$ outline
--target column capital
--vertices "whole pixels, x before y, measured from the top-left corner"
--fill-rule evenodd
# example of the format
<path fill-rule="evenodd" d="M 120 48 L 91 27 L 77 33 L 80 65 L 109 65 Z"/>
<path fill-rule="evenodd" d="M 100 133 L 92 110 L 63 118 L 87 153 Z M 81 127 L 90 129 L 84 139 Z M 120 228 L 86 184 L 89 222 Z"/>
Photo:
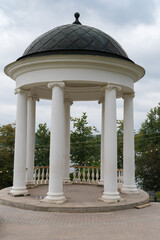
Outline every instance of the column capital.
<path fill-rule="evenodd" d="M 100 104 L 104 103 L 104 99 L 102 97 L 100 100 L 99 98 L 98 104 Z"/>
<path fill-rule="evenodd" d="M 37 93 L 34 93 L 34 90 L 33 92 L 31 88 L 28 92 L 27 97 L 27 98 L 32 100 L 35 101 L 39 101 L 39 96 L 35 94 Z"/>
<path fill-rule="evenodd" d="M 52 88 L 56 86 L 63 88 L 65 85 L 65 83 L 63 82 L 50 82 L 49 84 L 48 82 L 48 86 L 47 84 L 48 88 Z"/>
<path fill-rule="evenodd" d="M 15 95 L 18 94 L 22 94 L 27 93 L 29 92 L 20 88 L 16 88 L 14 91 Z"/>
<path fill-rule="evenodd" d="M 69 103 L 71 106 L 73 103 L 74 102 L 70 99 L 64 99 L 64 104 L 67 103 Z"/>
<path fill-rule="evenodd" d="M 29 95 L 28 98 L 29 99 L 36 101 L 40 102 L 39 101 L 39 97 L 35 95 Z"/>
<path fill-rule="evenodd" d="M 122 97 L 124 99 L 130 98 L 134 98 L 135 96 L 135 92 L 131 93 L 124 93 Z"/>
<path fill-rule="evenodd" d="M 121 90 L 121 87 L 117 85 L 115 85 L 108 83 L 107 85 L 102 88 L 106 89 L 110 89 L 109 90 L 115 89 L 119 91 Z"/>

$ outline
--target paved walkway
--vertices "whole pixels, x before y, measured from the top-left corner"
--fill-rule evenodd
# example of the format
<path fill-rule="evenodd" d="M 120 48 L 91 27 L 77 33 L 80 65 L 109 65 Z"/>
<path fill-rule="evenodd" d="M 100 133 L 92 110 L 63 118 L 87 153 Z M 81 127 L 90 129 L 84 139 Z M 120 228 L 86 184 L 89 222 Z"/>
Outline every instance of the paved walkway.
<path fill-rule="evenodd" d="M 44 212 L 39 212 L 28 210 L 24 210 L 0 205 L 0 240 L 44 240 L 48 239 L 55 240 L 83 240 L 81 239 L 90 240 L 156 240 L 160 239 L 160 203 L 153 203 L 152 206 L 141 209 L 132 209 L 106 213 L 66 213 Z"/>

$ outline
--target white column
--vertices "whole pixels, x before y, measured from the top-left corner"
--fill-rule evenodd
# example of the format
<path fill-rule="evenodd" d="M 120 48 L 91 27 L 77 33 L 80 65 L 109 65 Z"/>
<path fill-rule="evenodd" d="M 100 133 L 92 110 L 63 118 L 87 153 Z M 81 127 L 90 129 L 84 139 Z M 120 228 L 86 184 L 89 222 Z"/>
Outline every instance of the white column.
<path fill-rule="evenodd" d="M 38 100 L 36 97 L 30 96 L 27 99 L 27 143 L 26 160 L 26 185 L 29 186 L 33 186 L 34 184 L 33 180 L 34 166 L 34 161 L 35 143 L 35 116 L 36 100 Z"/>
<path fill-rule="evenodd" d="M 100 177 L 101 176 L 99 184 L 102 184 L 103 186 L 104 182 L 104 115 L 105 107 L 104 107 L 105 105 L 104 100 L 100 100 L 99 103 L 102 103 L 101 113 L 102 111 L 101 118 L 101 160 L 100 165 L 101 173 Z"/>
<path fill-rule="evenodd" d="M 65 85 L 63 82 L 57 82 L 53 83 L 49 83 L 47 87 L 52 88 L 52 101 L 51 122 L 51 128 L 50 149 L 50 163 L 49 184 L 49 190 L 45 199 L 45 201 L 56 203 L 62 203 L 67 200 L 64 196 L 63 191 L 63 172 L 64 150 L 64 89 L 63 89 Z"/>
<path fill-rule="evenodd" d="M 17 94 L 17 104 L 16 123 L 15 143 L 14 163 L 14 178 L 12 190 L 10 191 L 12 195 L 27 195 L 28 191 L 26 189 L 26 184 L 25 180 L 26 176 L 26 139 L 27 119 L 27 98 L 24 90 L 19 89 L 15 89 L 15 94 Z"/>
<path fill-rule="evenodd" d="M 70 164 L 70 106 L 72 105 L 72 101 L 70 100 L 66 100 L 64 103 L 64 107 L 65 123 L 64 121 L 65 126 L 64 127 L 65 137 L 64 141 L 65 139 L 64 148 L 65 146 L 64 153 L 64 159 L 63 176 L 63 182 L 66 183 L 71 183 L 69 172 Z"/>
<path fill-rule="evenodd" d="M 134 126 L 133 107 L 133 102 L 134 94 L 124 94 L 123 98 L 124 100 L 124 124 L 123 143 L 123 170 L 124 178 L 123 176 L 124 182 L 124 183 L 122 186 L 121 192 L 126 193 L 138 193 L 137 186 L 136 188 L 135 181 L 135 160 L 134 141 Z"/>
<path fill-rule="evenodd" d="M 108 85 L 105 89 L 105 116 L 104 137 L 104 191 L 101 200 L 111 203 L 112 202 L 116 202 L 120 200 L 120 196 L 118 191 L 117 190 L 117 138 L 117 134 L 116 113 L 116 87 L 111 85 Z"/>

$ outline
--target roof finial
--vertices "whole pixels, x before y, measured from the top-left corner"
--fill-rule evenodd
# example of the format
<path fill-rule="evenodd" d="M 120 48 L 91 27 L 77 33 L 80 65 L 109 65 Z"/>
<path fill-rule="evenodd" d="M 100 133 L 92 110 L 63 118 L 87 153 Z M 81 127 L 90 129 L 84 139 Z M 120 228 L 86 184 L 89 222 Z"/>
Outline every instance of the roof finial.
<path fill-rule="evenodd" d="M 73 22 L 73 24 L 77 24 L 81 25 L 81 22 L 80 24 L 79 19 L 80 15 L 77 11 L 74 15 L 76 19 L 75 18 L 75 22 Z"/>

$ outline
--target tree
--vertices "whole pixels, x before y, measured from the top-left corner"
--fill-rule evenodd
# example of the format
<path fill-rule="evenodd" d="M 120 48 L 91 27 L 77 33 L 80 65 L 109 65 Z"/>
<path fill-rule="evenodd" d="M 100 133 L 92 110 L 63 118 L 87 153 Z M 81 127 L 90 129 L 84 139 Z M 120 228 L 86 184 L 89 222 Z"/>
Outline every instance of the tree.
<path fill-rule="evenodd" d="M 35 151 L 35 166 L 49 166 L 49 154 L 50 136 L 50 132 L 48 128 L 46 123 L 42 124 L 39 124 L 38 127 L 37 131 L 35 135 L 36 140 Z"/>
<path fill-rule="evenodd" d="M 14 149 L 15 131 L 15 124 L 7 124 L 9 125 L 4 125 L 0 126 L 0 189 L 3 188 L 11 186 L 13 181 L 13 171 L 14 153 Z"/>
<path fill-rule="evenodd" d="M 152 108 L 150 111 L 147 115 L 147 119 L 143 122 L 137 136 L 135 137 L 136 141 L 136 148 L 137 152 L 136 157 L 136 177 L 139 184 L 144 190 L 153 190 L 157 191 L 160 190 L 160 102 L 157 107 Z"/>
<path fill-rule="evenodd" d="M 141 188 L 147 191 L 152 190 L 156 191 L 160 191 L 160 150 L 158 149 L 157 151 L 151 150 L 145 152 L 140 155 L 136 160 L 136 178 Z M 149 148 L 151 149 L 151 148 L 153 149 L 154 146 L 152 144 Z"/>
<path fill-rule="evenodd" d="M 97 127 L 93 127 L 89 126 L 88 127 L 87 116 L 84 112 L 81 118 L 70 118 L 73 123 L 73 127 L 75 130 L 71 132 L 71 158 L 72 162 L 78 165 L 83 166 L 99 166 L 100 164 L 100 139 L 98 135 L 93 135 L 98 132 L 96 128 Z"/>
<path fill-rule="evenodd" d="M 147 119 L 141 124 L 141 127 L 136 138 L 136 146 L 138 151 L 143 152 L 147 151 L 149 146 L 152 144 L 156 147 L 155 148 L 159 147 L 160 141 L 160 102 L 157 107 L 155 107 L 152 109 L 150 111 L 147 115 Z"/>

